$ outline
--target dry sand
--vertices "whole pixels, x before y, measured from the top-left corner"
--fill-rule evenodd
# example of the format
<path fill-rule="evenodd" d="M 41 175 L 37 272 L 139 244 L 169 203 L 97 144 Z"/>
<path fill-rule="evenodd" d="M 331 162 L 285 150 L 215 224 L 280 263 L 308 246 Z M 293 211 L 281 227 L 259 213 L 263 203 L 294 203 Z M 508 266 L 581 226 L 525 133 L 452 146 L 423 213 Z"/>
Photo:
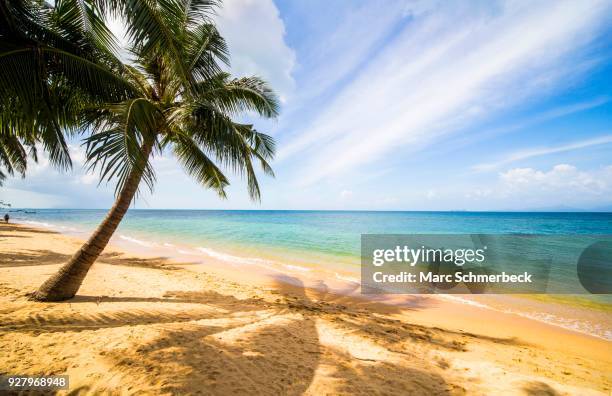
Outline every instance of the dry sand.
<path fill-rule="evenodd" d="M 175 262 L 162 258 L 133 257 L 111 249 L 93 266 L 77 297 L 65 303 L 35 303 L 28 301 L 25 294 L 33 290 L 80 246 L 80 240 L 45 230 L 13 225 L 0 225 L 0 374 L 69 374 L 72 394 L 267 394 L 274 395 L 369 394 L 453 395 L 468 394 L 575 395 L 609 394 L 612 387 L 612 343 L 523 318 L 432 298 L 414 297 L 414 303 L 402 308 L 299 286 L 300 280 L 279 276 L 264 283 L 245 273 L 229 277 L 206 266 Z"/>

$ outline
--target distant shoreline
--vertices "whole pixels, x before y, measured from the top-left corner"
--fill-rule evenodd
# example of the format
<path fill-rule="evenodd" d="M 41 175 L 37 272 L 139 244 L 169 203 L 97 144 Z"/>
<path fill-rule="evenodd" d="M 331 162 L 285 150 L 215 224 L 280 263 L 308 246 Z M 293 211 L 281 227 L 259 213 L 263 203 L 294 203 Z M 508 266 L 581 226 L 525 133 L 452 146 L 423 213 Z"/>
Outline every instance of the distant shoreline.
<path fill-rule="evenodd" d="M 356 209 L 352 210 L 334 209 L 212 209 L 190 208 L 130 208 L 129 211 L 201 211 L 216 212 L 220 211 L 225 212 L 337 212 L 360 213 L 476 213 L 483 214 L 487 213 L 496 214 L 512 213 L 523 214 L 541 214 L 545 213 L 556 214 L 588 214 L 592 213 L 597 214 L 612 214 L 612 209 L 607 208 L 600 210 L 579 209 L 557 210 L 487 210 L 378 210 Z M 59 210 L 102 210 L 107 211 L 109 207 L 103 208 L 43 208 L 13 207 L 4 210 L 8 212 L 15 212 L 21 210 L 30 210 L 34 211 L 39 210 L 44 211 Z"/>

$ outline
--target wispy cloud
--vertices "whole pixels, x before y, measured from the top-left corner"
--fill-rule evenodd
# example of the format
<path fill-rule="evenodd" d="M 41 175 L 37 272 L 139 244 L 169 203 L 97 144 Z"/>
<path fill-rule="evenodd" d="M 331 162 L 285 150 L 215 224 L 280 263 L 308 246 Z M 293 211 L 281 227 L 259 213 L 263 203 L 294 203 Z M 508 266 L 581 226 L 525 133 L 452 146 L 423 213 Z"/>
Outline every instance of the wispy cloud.
<path fill-rule="evenodd" d="M 584 101 L 558 106 L 552 109 L 544 111 L 533 116 L 527 117 L 515 122 L 491 129 L 486 129 L 479 132 L 470 133 L 465 136 L 457 137 L 453 142 L 453 149 L 479 141 L 513 132 L 549 121 L 596 108 L 604 105 L 610 102 L 612 98 L 608 96 L 601 96 L 596 98 Z"/>
<path fill-rule="evenodd" d="M 321 30 L 317 36 L 310 40 L 306 39 L 304 51 L 308 55 L 300 58 L 297 70 L 302 78 L 299 95 L 293 109 L 300 107 L 306 100 L 313 98 L 346 79 L 357 69 L 370 60 L 370 54 L 383 44 L 382 41 L 396 28 L 397 24 L 409 16 L 409 10 L 402 1 L 386 3 L 384 7 L 374 7 L 368 2 L 362 4 L 354 3 L 336 24 L 328 26 L 316 26 Z M 313 12 L 310 16 L 315 22 L 319 20 L 319 12 Z"/>
<path fill-rule="evenodd" d="M 326 177 L 338 175 L 391 154 L 404 155 L 427 146 L 487 113 L 510 106 L 518 101 L 556 88 L 561 76 L 572 75 L 576 62 L 566 62 L 567 57 L 590 42 L 597 33 L 609 3 L 595 1 L 575 2 L 500 3 L 498 7 L 480 10 L 466 4 L 465 8 L 447 7 L 444 12 L 422 13 L 388 44 L 336 97 L 333 103 L 315 119 L 298 137 L 281 148 L 279 156 L 281 160 L 299 153 L 302 158 L 311 158 L 303 164 L 303 174 L 296 178 L 307 185 Z"/>
<path fill-rule="evenodd" d="M 473 169 L 477 171 L 487 171 L 494 170 L 504 165 L 518 161 L 536 157 L 581 149 L 593 146 L 608 144 L 612 143 L 612 134 L 598 137 L 569 143 L 553 147 L 539 148 L 531 149 L 513 153 L 496 162 L 484 163 L 473 166 Z"/>
<path fill-rule="evenodd" d="M 286 100 L 278 121 L 252 120 L 259 130 L 276 136 L 281 160 L 274 163 L 277 178 L 261 178 L 264 209 L 391 209 L 442 210 L 452 209 L 493 210 L 532 208 L 563 204 L 578 207 L 598 207 L 609 204 L 612 188 L 612 169 L 606 158 L 590 158 L 587 154 L 611 147 L 606 123 L 611 101 L 606 76 L 599 72 L 612 66 L 609 46 L 602 32 L 612 30 L 612 3 L 608 0 L 518 2 L 514 0 L 467 2 L 400 0 L 337 2 L 314 0 L 306 2 L 276 2 L 269 0 L 226 0 L 219 16 L 220 27 L 229 44 L 234 74 L 257 74 L 267 79 Z M 84 155 L 78 141 L 70 147 L 75 163 L 74 171 L 63 174 L 52 168 L 44 155 L 30 168 L 26 179 L 10 178 L 0 192 L 1 197 L 21 206 L 108 207 L 113 203 L 113 185 L 97 187 L 97 174 L 88 174 L 82 167 Z M 253 208 L 241 180 L 233 177 L 229 201 L 219 201 L 217 196 L 191 180 L 171 157 L 161 156 L 153 159 L 158 178 L 154 195 L 143 194 L 137 207 L 178 208 Z M 481 140 L 518 130 L 532 130 L 541 126 L 537 149 L 526 133 L 512 135 L 514 151 L 503 146 L 478 144 Z M 548 121 L 583 111 L 580 117 L 567 117 L 566 130 L 576 131 L 574 141 L 562 143 Z M 520 160 L 581 149 L 579 156 L 551 155 L 559 166 L 529 168 Z M 456 172 L 477 163 L 500 172 Z M 112 28 L 121 37 L 124 23 L 115 20 Z"/>

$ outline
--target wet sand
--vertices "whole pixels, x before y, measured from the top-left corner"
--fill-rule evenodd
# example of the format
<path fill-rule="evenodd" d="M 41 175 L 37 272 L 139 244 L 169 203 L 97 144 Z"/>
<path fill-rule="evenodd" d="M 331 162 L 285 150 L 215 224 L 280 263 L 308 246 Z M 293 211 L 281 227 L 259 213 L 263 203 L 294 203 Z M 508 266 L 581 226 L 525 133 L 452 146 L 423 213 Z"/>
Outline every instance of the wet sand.
<path fill-rule="evenodd" d="M 540 322 L 430 296 L 403 296 L 400 304 L 390 304 L 332 292 L 334 288 L 323 280 L 314 283 L 286 274 L 259 274 L 214 263 L 204 265 L 158 257 L 135 256 L 110 247 L 92 268 L 76 298 L 62 303 L 33 303 L 25 297 L 49 276 L 81 245 L 79 239 L 42 229 L 4 224 L 0 226 L 0 374 L 69 374 L 73 394 L 345 394 L 464 394 L 575 395 L 609 394 L 612 387 L 612 343 Z"/>

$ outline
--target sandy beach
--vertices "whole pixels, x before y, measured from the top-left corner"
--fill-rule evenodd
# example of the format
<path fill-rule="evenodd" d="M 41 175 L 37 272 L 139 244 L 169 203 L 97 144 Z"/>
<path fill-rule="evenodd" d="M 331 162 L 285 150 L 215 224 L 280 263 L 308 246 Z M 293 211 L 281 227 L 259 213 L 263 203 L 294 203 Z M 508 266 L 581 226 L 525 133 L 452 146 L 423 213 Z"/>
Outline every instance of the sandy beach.
<path fill-rule="evenodd" d="M 70 376 L 70 394 L 347 394 L 484 395 L 491 394 L 544 395 L 609 395 L 612 388 L 612 342 L 520 317 L 432 297 L 415 296 L 410 304 L 396 305 L 326 292 L 324 287 L 313 288 L 296 278 L 280 274 L 263 279 L 245 271 L 170 260 L 162 257 L 133 256 L 110 246 L 95 264 L 75 299 L 61 303 L 33 303 L 26 298 L 81 245 L 79 239 L 43 229 L 3 223 L 0 227 L 0 374 L 65 374 Z"/>

